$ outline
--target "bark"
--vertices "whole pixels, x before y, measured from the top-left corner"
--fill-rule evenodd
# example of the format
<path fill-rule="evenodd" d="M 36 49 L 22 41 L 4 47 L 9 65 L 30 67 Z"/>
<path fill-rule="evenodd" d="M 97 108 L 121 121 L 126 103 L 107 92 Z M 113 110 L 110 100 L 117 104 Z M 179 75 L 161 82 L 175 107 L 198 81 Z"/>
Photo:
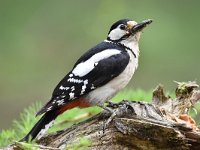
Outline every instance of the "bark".
<path fill-rule="evenodd" d="M 38 148 L 43 149 L 92 149 L 90 150 L 118 149 L 154 150 L 158 149 L 167 150 L 175 150 L 200 149 L 200 133 L 199 128 L 191 117 L 187 115 L 189 110 L 200 98 L 200 91 L 196 89 L 198 86 L 195 82 L 179 83 L 177 82 L 178 86 L 176 89 L 176 98 L 174 99 L 164 94 L 163 87 L 159 85 L 154 91 L 153 94 L 152 103 L 147 103 L 138 101 L 124 100 L 120 103 L 109 105 L 109 107 L 115 112 L 111 115 L 108 111 L 104 111 L 80 123 L 76 124 L 69 128 L 52 134 L 47 135 L 37 142 L 39 145 L 31 145 Z M 23 149 L 26 144 L 17 142 L 7 147 L 9 149 Z"/>

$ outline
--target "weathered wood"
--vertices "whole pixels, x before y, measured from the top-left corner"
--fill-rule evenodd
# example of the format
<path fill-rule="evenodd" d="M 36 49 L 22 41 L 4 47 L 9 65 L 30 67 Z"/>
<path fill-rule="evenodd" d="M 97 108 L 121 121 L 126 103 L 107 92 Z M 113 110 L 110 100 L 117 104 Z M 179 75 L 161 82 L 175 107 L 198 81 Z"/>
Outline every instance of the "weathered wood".
<path fill-rule="evenodd" d="M 159 86 L 154 90 L 153 95 L 152 104 L 138 101 L 130 101 L 124 100 L 120 103 L 109 106 L 116 114 L 111 122 L 106 127 L 104 131 L 103 129 L 105 122 L 109 119 L 110 115 L 108 112 L 104 111 L 93 117 L 64 130 L 51 134 L 47 135 L 37 142 L 40 146 L 40 149 L 50 149 L 45 147 L 64 149 L 62 148 L 69 149 L 75 147 L 78 149 L 82 147 L 80 140 L 84 138 L 92 142 L 87 147 L 87 149 L 95 150 L 114 149 L 121 149 L 152 150 L 156 149 L 169 150 L 175 150 L 200 149 L 200 133 L 199 129 L 190 117 L 182 114 L 187 114 L 189 109 L 200 99 L 200 91 L 196 89 L 199 86 L 194 82 L 189 82 L 187 83 L 178 83 L 178 86 L 176 90 L 176 97 L 173 101 L 169 96 L 165 96 L 162 86 Z M 16 143 L 9 147 L 12 148 L 22 148 L 21 143 Z M 184 118 L 189 118 L 189 121 Z"/>

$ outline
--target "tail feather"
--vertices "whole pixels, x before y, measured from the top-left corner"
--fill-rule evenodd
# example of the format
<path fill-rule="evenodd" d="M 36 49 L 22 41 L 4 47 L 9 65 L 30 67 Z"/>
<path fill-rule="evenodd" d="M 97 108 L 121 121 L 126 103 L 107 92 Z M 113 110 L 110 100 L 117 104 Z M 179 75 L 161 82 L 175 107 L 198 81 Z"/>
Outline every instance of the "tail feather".
<path fill-rule="evenodd" d="M 54 121 L 59 114 L 56 110 L 51 110 L 53 111 L 46 112 L 42 117 L 34 126 L 28 134 L 22 139 L 19 141 L 24 141 L 28 142 L 30 139 L 31 141 L 36 138 L 39 139 L 43 136 L 46 131 L 51 127 Z"/>

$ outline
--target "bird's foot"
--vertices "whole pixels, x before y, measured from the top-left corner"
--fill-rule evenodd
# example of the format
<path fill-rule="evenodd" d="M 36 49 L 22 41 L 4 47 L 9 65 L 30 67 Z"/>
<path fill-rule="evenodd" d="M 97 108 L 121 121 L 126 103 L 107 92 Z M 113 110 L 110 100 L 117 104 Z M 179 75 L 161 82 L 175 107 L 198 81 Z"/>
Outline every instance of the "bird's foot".
<path fill-rule="evenodd" d="M 116 110 L 112 108 L 114 107 L 112 106 L 116 105 L 114 104 L 113 103 L 109 101 L 108 104 L 108 106 L 104 106 L 103 104 L 97 105 L 106 111 L 104 114 L 104 117 L 106 115 L 107 116 L 111 116 L 108 118 L 109 119 L 105 121 L 107 122 L 104 122 L 102 126 L 103 132 L 103 136 L 105 132 L 105 130 L 111 122 L 116 115 Z"/>
<path fill-rule="evenodd" d="M 108 105 L 105 106 L 101 104 L 102 105 L 97 105 L 100 107 L 104 109 L 105 110 L 103 114 L 102 115 L 104 119 L 102 120 L 105 120 L 103 124 L 103 127 L 100 129 L 103 129 L 103 135 L 105 134 L 105 130 L 110 124 L 114 119 L 114 118 L 119 117 L 123 115 L 125 114 L 123 113 L 129 113 L 127 112 L 130 106 L 129 101 L 123 100 L 123 101 L 118 103 L 114 103 L 110 101 L 107 101 Z"/>
<path fill-rule="evenodd" d="M 105 110 L 109 111 L 110 115 L 110 116 L 106 121 L 105 123 L 104 121 L 103 128 L 103 133 L 105 133 L 105 130 L 109 125 L 115 117 L 117 114 L 117 109 L 114 109 L 107 107 L 106 106 Z"/>
<path fill-rule="evenodd" d="M 107 101 L 107 107 L 116 108 L 117 108 L 119 104 L 115 102 L 109 101 Z"/>

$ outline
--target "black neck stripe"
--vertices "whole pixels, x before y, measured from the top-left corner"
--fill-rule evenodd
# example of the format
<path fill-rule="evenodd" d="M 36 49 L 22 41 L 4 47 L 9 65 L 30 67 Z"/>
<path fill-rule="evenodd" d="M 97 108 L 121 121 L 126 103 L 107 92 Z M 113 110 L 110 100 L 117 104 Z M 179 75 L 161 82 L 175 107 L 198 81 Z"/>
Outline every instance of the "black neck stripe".
<path fill-rule="evenodd" d="M 134 56 L 136 59 L 136 55 L 131 48 L 128 47 L 123 44 L 120 43 L 118 44 L 124 47 L 131 52 Z"/>
<path fill-rule="evenodd" d="M 110 43 L 121 46 L 126 49 L 130 51 L 134 56 L 136 59 L 136 55 L 131 48 L 128 47 L 123 44 L 117 42 L 110 39 L 107 39 Z"/>

